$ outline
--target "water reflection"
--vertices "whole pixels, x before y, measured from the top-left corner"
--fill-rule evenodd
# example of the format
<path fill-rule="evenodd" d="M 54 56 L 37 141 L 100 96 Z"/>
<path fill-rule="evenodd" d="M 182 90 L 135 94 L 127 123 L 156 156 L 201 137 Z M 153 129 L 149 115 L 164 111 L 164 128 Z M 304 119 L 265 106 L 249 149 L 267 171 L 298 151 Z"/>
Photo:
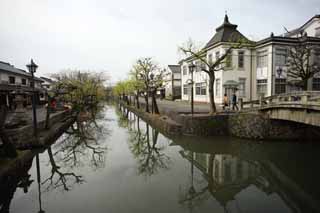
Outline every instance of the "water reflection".
<path fill-rule="evenodd" d="M 22 164 L 24 165 L 19 166 L 15 169 L 10 170 L 7 174 L 1 177 L 0 178 L 0 212 L 3 213 L 8 213 L 10 209 L 10 205 L 15 193 L 18 188 L 21 188 L 25 194 L 28 193 L 29 186 L 35 181 L 30 178 L 31 176 L 28 172 L 32 165 L 32 158 Z"/>
<path fill-rule="evenodd" d="M 60 188 L 67 191 L 75 184 L 80 184 L 84 182 L 82 175 L 78 175 L 73 172 L 74 167 L 81 167 L 88 163 L 91 168 L 95 170 L 105 166 L 105 153 L 107 149 L 105 140 L 110 132 L 104 125 L 98 125 L 99 120 L 103 119 L 102 109 L 98 109 L 94 111 L 81 113 L 76 121 L 53 146 L 48 148 L 47 151 L 49 159 L 49 165 L 51 165 L 51 175 L 41 183 L 45 186 L 46 190 L 50 190 Z"/>
<path fill-rule="evenodd" d="M 38 212 L 44 212 L 42 205 L 42 196 L 43 192 L 47 193 L 57 189 L 64 191 L 69 191 L 76 184 L 80 184 L 85 182 L 84 174 L 78 174 L 75 170 L 80 167 L 87 166 L 95 170 L 105 167 L 105 156 L 107 149 L 105 141 L 110 133 L 106 126 L 102 125 L 101 122 L 106 120 L 104 117 L 106 108 L 96 108 L 88 112 L 80 113 L 75 123 L 52 145 L 43 150 L 27 151 L 22 152 L 23 160 L 17 164 L 13 164 L 12 168 L 5 174 L 0 177 L 0 213 L 9 213 L 11 202 L 18 188 L 23 188 L 24 194 L 28 193 L 28 189 L 34 181 L 29 173 L 35 159 L 37 185 L 39 209 Z M 43 168 L 40 164 L 40 155 L 43 160 L 47 160 L 46 165 L 50 166 L 50 170 L 45 169 L 44 173 L 42 172 Z"/>
<path fill-rule="evenodd" d="M 179 186 L 178 204 L 186 207 L 190 212 L 197 211 L 197 207 L 204 206 L 210 199 L 218 202 L 224 212 L 320 212 L 319 197 L 319 191 L 310 187 L 307 179 L 312 179 L 313 183 L 320 174 L 312 172 L 304 165 L 313 164 L 318 157 L 314 158 L 314 153 L 310 149 L 310 145 L 304 144 L 279 144 L 275 143 L 267 144 L 250 143 L 229 138 L 206 138 L 178 137 L 172 139 L 171 145 L 183 147 L 179 152 L 182 158 L 189 162 L 189 183 Z M 120 123 L 129 130 L 129 146 L 138 164 L 138 172 L 149 176 L 155 174 L 160 169 L 170 169 L 170 157 L 166 155 L 166 145 L 157 147 L 157 142 L 159 135 L 158 131 L 133 114 L 123 109 L 120 114 Z M 248 201 L 246 197 L 252 197 L 252 202 Z M 299 167 L 295 166 L 298 162 L 302 163 Z M 303 174 L 302 177 L 293 173 Z M 301 152 L 304 148 L 306 152 Z M 271 204 L 264 207 L 267 203 Z"/>
<path fill-rule="evenodd" d="M 180 153 L 182 157 L 189 161 L 191 165 L 191 182 L 185 193 L 181 195 L 179 202 L 182 204 L 186 204 L 191 211 L 195 206 L 200 204 L 202 200 L 208 199 L 209 194 L 215 198 L 227 213 L 228 211 L 228 206 L 234 201 L 236 201 L 236 195 L 244 189 L 248 187 L 252 184 L 256 184 L 261 174 L 260 166 L 255 162 L 242 161 L 236 157 L 229 155 L 196 153 L 191 151 L 181 151 Z M 194 183 L 194 166 L 203 174 L 201 175 L 202 183 L 198 180 L 196 186 Z"/>
<path fill-rule="evenodd" d="M 167 138 L 140 118 L 124 109 L 116 111 L 102 111 L 103 115 L 86 113 L 54 144 L 46 150 L 41 150 L 26 157 L 23 165 L 19 165 L 5 175 L 0 177 L 0 212 L 8 212 L 11 204 L 11 212 L 99 212 L 103 211 L 114 212 L 257 212 L 320 212 L 319 204 L 320 190 L 317 183 L 320 177 L 317 167 L 319 146 L 305 144 L 253 143 L 249 141 L 239 141 L 233 138 L 222 137 L 208 138 L 177 137 Z M 19 188 L 23 189 L 29 195 L 25 196 Z M 110 136 L 107 126 L 114 132 Z M 107 121 L 104 115 L 113 119 Z M 108 151 L 106 146 L 108 140 Z"/>
<path fill-rule="evenodd" d="M 161 171 L 169 169 L 171 162 L 170 158 L 165 152 L 167 145 L 158 143 L 159 133 L 157 130 L 152 128 L 149 124 L 142 121 L 139 117 L 132 113 L 124 109 L 120 109 L 118 112 L 120 116 L 118 123 L 123 127 L 128 127 L 129 132 L 129 137 L 128 141 L 129 145 L 129 148 L 137 162 L 137 172 L 142 175 L 149 176 L 156 174 Z M 140 122 L 142 122 L 142 126 L 141 126 Z"/>

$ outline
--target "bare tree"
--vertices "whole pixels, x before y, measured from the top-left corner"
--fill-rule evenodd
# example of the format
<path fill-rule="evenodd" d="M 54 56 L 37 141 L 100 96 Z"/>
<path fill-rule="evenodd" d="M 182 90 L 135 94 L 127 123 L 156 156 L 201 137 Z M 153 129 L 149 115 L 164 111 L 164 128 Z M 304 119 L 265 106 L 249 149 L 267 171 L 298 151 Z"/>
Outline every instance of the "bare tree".
<path fill-rule="evenodd" d="M 152 100 L 153 112 L 156 114 L 160 114 L 159 111 L 159 109 L 156 100 L 156 94 L 157 90 L 163 86 L 164 77 L 167 75 L 166 69 L 157 69 L 159 70 L 154 70 L 151 74 L 150 82 L 150 86 L 149 86 L 151 90 L 150 89 Z"/>
<path fill-rule="evenodd" d="M 148 112 L 149 112 L 149 106 L 148 99 L 150 88 L 150 83 L 151 81 L 150 76 L 154 71 L 158 70 L 158 67 L 154 61 L 149 57 L 145 57 L 147 58 L 142 58 L 137 60 L 136 64 L 134 66 L 134 70 L 135 68 L 139 75 L 139 79 L 143 82 L 144 86 L 145 96 L 144 94 L 146 104 L 146 108 L 145 111 Z"/>
<path fill-rule="evenodd" d="M 308 80 L 316 74 L 320 72 L 320 45 L 309 42 L 308 38 L 306 34 L 298 38 L 298 43 L 289 48 L 288 54 L 287 65 L 288 68 L 287 73 L 288 77 L 294 79 L 288 83 L 297 86 L 304 90 L 308 90 Z"/>

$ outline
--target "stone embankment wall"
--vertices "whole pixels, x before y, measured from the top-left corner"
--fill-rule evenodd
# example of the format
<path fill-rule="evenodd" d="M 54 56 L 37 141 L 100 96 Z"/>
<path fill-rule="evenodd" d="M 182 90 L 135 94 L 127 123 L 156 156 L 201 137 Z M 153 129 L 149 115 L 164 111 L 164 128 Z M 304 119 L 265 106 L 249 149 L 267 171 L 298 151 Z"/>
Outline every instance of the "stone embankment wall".
<path fill-rule="evenodd" d="M 125 106 L 128 110 L 132 112 L 148 123 L 153 127 L 157 129 L 162 133 L 165 135 L 177 135 L 182 134 L 182 126 L 178 123 L 167 116 L 155 115 L 154 115 L 150 113 L 145 113 L 142 109 L 138 109 L 134 107 L 130 106 Z"/>
<path fill-rule="evenodd" d="M 200 114 L 196 114 L 192 116 L 189 114 L 180 114 L 169 112 L 164 112 L 166 115 L 158 116 L 143 112 L 144 108 L 138 110 L 132 106 L 127 106 L 128 109 L 136 114 L 154 127 L 165 133 L 170 134 L 190 135 L 201 136 L 232 136 L 245 139 L 264 140 L 285 140 L 310 139 L 319 138 L 320 134 L 320 128 L 310 126 L 298 123 L 282 120 L 271 120 L 267 114 L 257 113 L 241 113 L 219 114 L 213 116 Z"/>

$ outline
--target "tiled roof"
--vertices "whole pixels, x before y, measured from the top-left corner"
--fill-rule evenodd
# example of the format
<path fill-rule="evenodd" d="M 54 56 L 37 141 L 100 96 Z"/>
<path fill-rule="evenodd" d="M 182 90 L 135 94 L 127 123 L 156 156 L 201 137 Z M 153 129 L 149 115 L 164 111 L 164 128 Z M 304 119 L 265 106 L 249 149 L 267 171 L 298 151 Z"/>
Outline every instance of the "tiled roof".
<path fill-rule="evenodd" d="M 31 73 L 27 72 L 24 70 L 16 68 L 12 65 L 6 62 L 4 62 L 0 61 L 0 71 L 4 71 L 9 73 L 13 73 L 13 74 L 25 76 L 29 78 L 31 78 Z M 43 80 L 37 77 L 35 77 L 35 80 L 40 81 L 42 82 Z"/>
<path fill-rule="evenodd" d="M 181 68 L 180 65 L 168 65 L 169 69 L 174 73 L 180 73 L 181 72 Z"/>
<path fill-rule="evenodd" d="M 305 26 L 310 23 L 313 19 L 320 18 L 320 14 L 318 14 L 314 16 L 310 19 L 304 24 L 300 27 L 290 31 L 289 32 L 284 34 L 284 36 L 291 36 L 298 33 L 302 31 Z"/>
<path fill-rule="evenodd" d="M 244 40 L 249 41 L 248 39 L 237 30 L 237 25 L 231 24 L 227 15 L 225 15 L 224 21 L 222 25 L 217 28 L 216 27 L 216 32 L 215 34 L 207 44 L 206 43 L 205 49 L 211 47 L 211 46 L 220 42 L 239 42 L 240 40 Z"/>

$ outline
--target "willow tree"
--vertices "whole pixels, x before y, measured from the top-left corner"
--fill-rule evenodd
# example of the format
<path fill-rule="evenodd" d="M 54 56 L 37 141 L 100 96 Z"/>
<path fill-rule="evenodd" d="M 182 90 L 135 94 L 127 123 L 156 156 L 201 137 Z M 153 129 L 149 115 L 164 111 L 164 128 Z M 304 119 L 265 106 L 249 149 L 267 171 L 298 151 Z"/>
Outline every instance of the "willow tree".
<path fill-rule="evenodd" d="M 222 55 L 221 53 L 220 56 L 214 61 L 206 57 L 207 54 L 206 49 L 201 49 L 196 47 L 195 43 L 191 40 L 190 40 L 184 45 L 178 48 L 182 52 L 183 52 L 190 61 L 194 61 L 197 60 L 201 61 L 204 66 L 201 66 L 201 71 L 205 72 L 208 75 L 209 79 L 209 94 L 210 106 L 210 110 L 209 114 L 215 114 L 217 110 L 216 111 L 216 107 L 214 99 L 214 91 L 215 73 L 218 71 L 225 70 L 226 66 L 228 63 L 231 56 L 232 49 L 237 49 L 250 44 L 248 40 L 244 39 L 239 39 L 236 41 L 230 42 Z M 230 68 L 229 65 L 228 68 Z"/>
<path fill-rule="evenodd" d="M 318 44 L 312 43 L 309 39 L 306 34 L 305 34 L 298 38 L 298 43 L 290 47 L 288 52 L 287 65 L 287 73 L 288 77 L 292 78 L 294 82 L 288 82 L 305 90 L 309 89 L 308 88 L 308 80 L 315 76 L 318 73 L 320 73 L 320 45 Z"/>
<path fill-rule="evenodd" d="M 108 76 L 103 72 L 86 71 L 76 70 L 68 70 L 52 75 L 52 77 L 55 78 L 57 83 L 54 86 L 54 91 L 57 87 L 57 94 L 62 93 L 66 101 L 69 101 L 73 103 L 73 107 L 81 110 L 85 108 L 89 105 L 93 105 L 98 103 L 105 98 L 105 83 L 108 79 Z"/>

